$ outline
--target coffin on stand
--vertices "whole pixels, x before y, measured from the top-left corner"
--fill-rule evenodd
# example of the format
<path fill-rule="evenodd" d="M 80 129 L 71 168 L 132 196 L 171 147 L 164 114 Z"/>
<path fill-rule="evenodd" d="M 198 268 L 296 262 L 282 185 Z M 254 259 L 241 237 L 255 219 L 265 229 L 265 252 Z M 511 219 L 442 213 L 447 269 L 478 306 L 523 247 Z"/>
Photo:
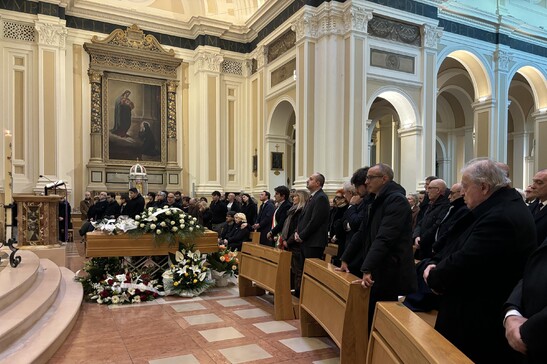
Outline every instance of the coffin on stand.
<path fill-rule="evenodd" d="M 135 236 L 128 234 L 110 235 L 107 233 L 96 231 L 86 233 L 87 238 L 86 251 L 86 257 L 150 256 L 167 255 L 169 252 L 174 253 L 178 250 L 178 243 L 172 244 L 165 242 L 159 244 L 155 242 L 153 234 L 144 234 L 139 236 Z M 210 253 L 218 251 L 218 235 L 215 231 L 206 230 L 202 236 L 194 238 L 184 242 L 194 244 L 194 249 L 198 250 L 202 253 Z"/>

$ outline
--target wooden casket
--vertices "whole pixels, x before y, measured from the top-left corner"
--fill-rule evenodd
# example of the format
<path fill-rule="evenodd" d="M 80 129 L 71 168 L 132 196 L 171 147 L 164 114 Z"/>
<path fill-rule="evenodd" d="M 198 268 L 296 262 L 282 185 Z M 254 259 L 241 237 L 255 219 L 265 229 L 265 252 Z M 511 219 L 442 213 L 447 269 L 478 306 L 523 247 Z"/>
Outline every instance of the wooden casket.
<path fill-rule="evenodd" d="M 170 244 L 166 242 L 158 244 L 155 242 L 152 234 L 145 234 L 138 236 L 134 236 L 127 234 L 112 235 L 102 232 L 93 231 L 86 234 L 87 238 L 86 249 L 86 257 L 106 257 L 129 256 L 149 256 L 166 255 L 170 252 L 173 253 L 178 250 L 178 243 Z M 194 243 L 194 249 L 204 253 L 210 253 L 218 251 L 218 235 L 215 231 L 206 230 L 202 236 L 194 238 L 186 243 Z"/>

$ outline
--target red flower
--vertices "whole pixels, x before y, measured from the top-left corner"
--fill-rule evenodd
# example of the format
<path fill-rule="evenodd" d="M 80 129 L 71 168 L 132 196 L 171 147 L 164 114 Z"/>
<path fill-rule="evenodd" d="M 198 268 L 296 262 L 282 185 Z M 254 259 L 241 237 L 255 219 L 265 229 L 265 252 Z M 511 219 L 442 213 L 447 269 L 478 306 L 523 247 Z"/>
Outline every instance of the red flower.
<path fill-rule="evenodd" d="M 107 283 L 109 284 L 107 285 L 111 285 L 109 286 L 113 285 L 114 281 L 112 279 L 108 279 Z"/>
<path fill-rule="evenodd" d="M 104 290 L 100 293 L 101 298 L 105 298 L 109 296 L 109 295 L 108 291 Z"/>

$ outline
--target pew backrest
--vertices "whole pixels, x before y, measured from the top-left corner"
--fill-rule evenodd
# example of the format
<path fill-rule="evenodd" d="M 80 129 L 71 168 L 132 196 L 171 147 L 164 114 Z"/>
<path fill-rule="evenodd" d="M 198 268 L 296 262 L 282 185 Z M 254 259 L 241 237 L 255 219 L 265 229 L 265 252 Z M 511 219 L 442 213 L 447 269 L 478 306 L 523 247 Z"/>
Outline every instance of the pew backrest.
<path fill-rule="evenodd" d="M 397 302 L 377 302 L 369 344 L 366 364 L 417 363 L 439 363 L 446 364 L 453 363 L 464 364 L 473 362 L 445 338 L 427 323 L 401 303 Z"/>

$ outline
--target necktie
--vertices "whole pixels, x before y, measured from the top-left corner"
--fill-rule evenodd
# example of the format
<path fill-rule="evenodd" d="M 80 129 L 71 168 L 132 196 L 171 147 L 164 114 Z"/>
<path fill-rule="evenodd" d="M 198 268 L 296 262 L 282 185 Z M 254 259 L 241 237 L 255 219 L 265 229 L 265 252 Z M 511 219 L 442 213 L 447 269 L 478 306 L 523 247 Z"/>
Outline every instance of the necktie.
<path fill-rule="evenodd" d="M 542 202 L 538 202 L 540 203 L 538 204 L 535 212 L 535 215 L 539 214 L 542 209 L 544 206 Z"/>

